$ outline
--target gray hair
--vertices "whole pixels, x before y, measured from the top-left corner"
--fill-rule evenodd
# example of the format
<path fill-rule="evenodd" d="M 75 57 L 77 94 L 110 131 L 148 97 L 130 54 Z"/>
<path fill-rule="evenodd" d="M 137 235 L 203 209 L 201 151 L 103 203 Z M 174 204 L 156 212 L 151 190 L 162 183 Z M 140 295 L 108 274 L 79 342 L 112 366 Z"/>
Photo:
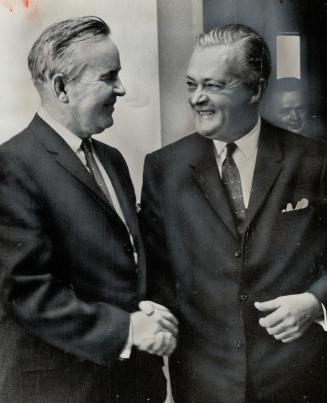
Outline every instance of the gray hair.
<path fill-rule="evenodd" d="M 30 51 L 28 57 L 28 66 L 35 86 L 40 93 L 45 82 L 53 77 L 56 73 L 60 73 L 64 74 L 67 80 L 72 80 L 78 76 L 84 66 L 79 62 L 76 50 L 73 45 L 78 42 L 92 38 L 98 35 L 104 35 L 106 36 L 110 34 L 110 29 L 106 23 L 100 18 L 93 16 L 80 17 L 69 19 L 53 24 L 44 31 L 35 42 Z"/>
<path fill-rule="evenodd" d="M 271 61 L 269 49 L 263 38 L 255 31 L 249 27 L 239 24 L 229 24 L 225 26 L 216 28 L 207 33 L 200 34 L 196 39 L 196 46 L 205 47 L 220 45 L 240 45 L 242 50 L 241 58 L 242 62 L 240 65 L 236 66 L 237 73 L 244 83 L 255 90 L 263 79 L 267 82 L 269 76 L 271 71 Z"/>

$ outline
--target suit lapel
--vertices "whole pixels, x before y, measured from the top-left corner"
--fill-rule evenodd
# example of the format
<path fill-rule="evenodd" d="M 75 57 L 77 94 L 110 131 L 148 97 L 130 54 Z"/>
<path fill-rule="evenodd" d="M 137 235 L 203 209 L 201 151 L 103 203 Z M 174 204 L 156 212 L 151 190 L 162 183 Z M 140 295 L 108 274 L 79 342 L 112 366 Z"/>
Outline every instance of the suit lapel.
<path fill-rule="evenodd" d="M 246 222 L 246 226 L 249 225 L 265 201 L 278 177 L 282 167 L 282 152 L 278 135 L 267 126 L 267 123 L 263 121 L 258 147 L 258 151 L 253 180 Z"/>
<path fill-rule="evenodd" d="M 103 201 L 108 204 L 106 197 L 99 188 L 90 174 L 76 155 L 61 137 L 45 122 L 44 122 L 37 114 L 31 123 L 31 129 L 36 136 L 45 146 L 49 153 L 54 154 L 57 163 L 86 186 Z"/>
<path fill-rule="evenodd" d="M 212 143 L 211 141 L 207 143 L 207 147 L 205 151 L 198 162 L 194 167 L 194 176 L 195 180 L 201 189 L 204 195 L 208 201 L 236 239 L 238 236 L 233 215 L 226 196 L 222 181 L 221 180 L 217 165 Z"/>
<path fill-rule="evenodd" d="M 133 237 L 134 238 L 138 238 L 138 228 L 136 214 L 135 198 L 134 189 L 129 178 L 126 178 L 125 171 L 128 168 L 123 169 L 122 163 L 110 152 L 110 148 L 102 145 L 101 142 L 93 141 L 94 148 L 100 160 L 110 179 L 113 186 L 120 205 L 123 212 L 126 223 Z"/>

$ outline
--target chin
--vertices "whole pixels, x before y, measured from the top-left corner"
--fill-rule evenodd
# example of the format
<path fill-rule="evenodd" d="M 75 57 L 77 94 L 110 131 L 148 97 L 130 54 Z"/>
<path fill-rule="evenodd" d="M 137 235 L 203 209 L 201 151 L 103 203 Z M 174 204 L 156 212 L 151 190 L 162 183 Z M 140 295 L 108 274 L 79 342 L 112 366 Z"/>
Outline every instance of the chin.
<path fill-rule="evenodd" d="M 105 122 L 101 125 L 101 128 L 99 125 L 98 131 L 95 133 L 100 133 L 109 128 L 113 125 L 113 121 L 111 118 L 109 121 Z"/>

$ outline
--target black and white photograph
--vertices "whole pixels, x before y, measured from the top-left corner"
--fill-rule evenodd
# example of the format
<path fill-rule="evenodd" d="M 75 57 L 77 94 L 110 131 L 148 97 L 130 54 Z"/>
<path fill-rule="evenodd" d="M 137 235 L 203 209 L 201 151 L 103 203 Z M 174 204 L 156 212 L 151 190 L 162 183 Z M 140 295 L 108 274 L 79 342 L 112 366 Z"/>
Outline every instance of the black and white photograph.
<path fill-rule="evenodd" d="M 317 0 L 0 0 L 1 51 L 0 144 L 0 403 L 327 403 L 327 86 L 327 1 Z"/>

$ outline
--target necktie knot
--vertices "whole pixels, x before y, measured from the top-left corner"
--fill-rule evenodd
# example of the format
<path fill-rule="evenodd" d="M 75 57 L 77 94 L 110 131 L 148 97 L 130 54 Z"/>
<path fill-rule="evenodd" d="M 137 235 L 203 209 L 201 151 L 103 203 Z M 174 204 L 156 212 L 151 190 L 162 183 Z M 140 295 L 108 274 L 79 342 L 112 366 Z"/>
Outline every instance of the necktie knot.
<path fill-rule="evenodd" d="M 84 138 L 82 142 L 80 147 L 83 152 L 86 153 L 92 153 L 92 149 L 91 142 L 90 138 Z"/>
<path fill-rule="evenodd" d="M 232 157 L 232 156 L 235 151 L 237 147 L 238 146 L 234 143 L 229 143 L 226 145 L 227 151 L 226 157 L 228 158 Z"/>

